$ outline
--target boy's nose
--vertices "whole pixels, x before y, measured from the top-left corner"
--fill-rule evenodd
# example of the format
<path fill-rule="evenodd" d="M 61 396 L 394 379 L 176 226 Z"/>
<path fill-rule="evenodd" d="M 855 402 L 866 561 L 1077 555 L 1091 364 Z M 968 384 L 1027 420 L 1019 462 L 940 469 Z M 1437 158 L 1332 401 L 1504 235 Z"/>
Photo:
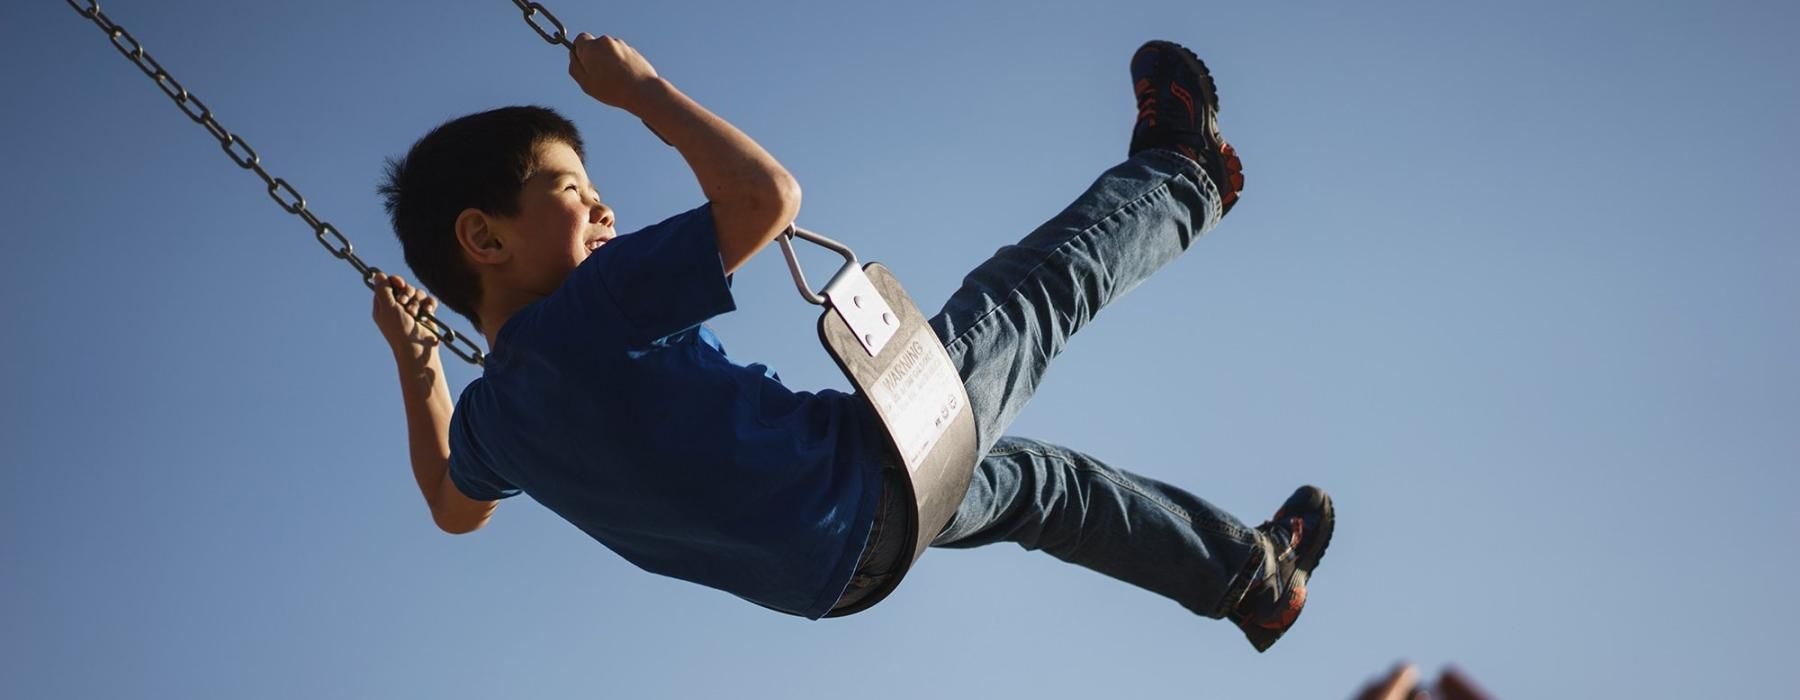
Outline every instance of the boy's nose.
<path fill-rule="evenodd" d="M 614 222 L 614 217 L 613 212 L 609 207 L 602 203 L 598 203 L 590 209 L 590 224 L 601 224 L 611 228 Z"/>

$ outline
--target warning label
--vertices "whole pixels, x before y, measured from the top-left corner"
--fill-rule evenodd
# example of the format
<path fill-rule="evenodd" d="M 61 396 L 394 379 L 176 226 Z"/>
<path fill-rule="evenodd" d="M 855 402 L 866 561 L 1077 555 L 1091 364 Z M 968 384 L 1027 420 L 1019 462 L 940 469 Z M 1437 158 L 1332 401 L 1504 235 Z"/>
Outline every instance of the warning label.
<path fill-rule="evenodd" d="M 941 344 L 928 326 L 920 325 L 900 346 L 891 346 L 888 350 L 901 353 L 870 389 L 871 398 L 887 422 L 910 472 L 916 471 L 925 457 L 941 438 L 952 420 L 963 407 L 963 395 L 960 377 L 943 353 Z"/>

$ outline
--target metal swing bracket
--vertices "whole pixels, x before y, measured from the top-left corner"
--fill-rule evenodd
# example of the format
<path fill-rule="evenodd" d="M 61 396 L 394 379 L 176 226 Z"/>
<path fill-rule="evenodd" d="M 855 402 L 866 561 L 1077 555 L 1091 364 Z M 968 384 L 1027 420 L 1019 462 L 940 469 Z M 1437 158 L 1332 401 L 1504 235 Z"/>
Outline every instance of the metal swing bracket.
<path fill-rule="evenodd" d="M 778 239 L 799 292 L 807 302 L 835 310 L 871 357 L 878 355 L 902 326 L 897 315 L 861 267 L 853 251 L 843 244 L 822 235 L 791 225 Z M 836 252 L 845 258 L 845 263 L 830 279 L 819 293 L 812 291 L 791 242 L 796 237 Z"/>

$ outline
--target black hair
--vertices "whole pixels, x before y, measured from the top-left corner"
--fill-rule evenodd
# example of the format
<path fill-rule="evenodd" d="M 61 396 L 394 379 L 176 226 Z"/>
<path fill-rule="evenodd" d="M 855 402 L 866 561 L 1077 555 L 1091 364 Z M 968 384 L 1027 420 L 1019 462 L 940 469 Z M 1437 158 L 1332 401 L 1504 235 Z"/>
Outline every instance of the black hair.
<path fill-rule="evenodd" d="M 456 239 L 454 224 L 461 212 L 471 207 L 493 216 L 513 216 L 519 212 L 519 197 L 524 181 L 534 172 L 536 148 L 547 142 L 563 142 L 585 159 L 582 142 L 575 125 L 551 109 L 534 106 L 516 106 L 475 113 L 444 123 L 417 141 L 403 158 L 388 160 L 379 189 L 406 261 L 419 282 L 444 305 L 480 325 L 477 311 L 482 293 L 479 279 Z"/>

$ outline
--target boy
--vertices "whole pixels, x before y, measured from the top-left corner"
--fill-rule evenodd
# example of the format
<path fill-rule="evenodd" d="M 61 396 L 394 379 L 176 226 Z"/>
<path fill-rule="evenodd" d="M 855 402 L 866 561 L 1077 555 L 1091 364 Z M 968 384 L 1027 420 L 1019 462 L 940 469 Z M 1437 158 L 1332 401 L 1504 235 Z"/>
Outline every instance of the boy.
<path fill-rule="evenodd" d="M 731 362 L 703 321 L 734 309 L 728 277 L 795 220 L 801 188 L 758 144 L 684 95 L 623 41 L 581 34 L 571 53 L 570 74 L 588 95 L 641 119 L 686 158 L 708 202 L 630 236 L 615 236 L 613 215 L 585 175 L 581 141 L 573 126 L 549 110 L 519 106 L 471 115 L 437 127 L 390 167 L 382 191 L 408 263 L 424 286 L 477 325 L 491 349 L 482 376 L 470 384 L 452 409 L 434 340 L 411 317 L 437 303 L 397 277 L 378 285 L 372 314 L 395 354 L 405 402 L 414 474 L 437 526 L 450 533 L 470 533 L 487 522 L 499 500 L 524 492 L 645 570 L 721 589 L 764 606 L 814 619 L 855 604 L 904 556 L 895 537 L 883 537 L 887 500 L 899 492 L 884 485 L 885 448 L 874 416 L 856 397 L 835 391 L 795 392 L 762 367 Z M 1048 443 L 1001 436 L 1069 337 L 1104 306 L 1183 251 L 1233 206 L 1242 187 L 1241 164 L 1216 129 L 1217 99 L 1210 75 L 1192 52 L 1170 42 L 1149 42 L 1132 57 L 1131 70 L 1140 110 L 1126 162 L 1109 170 L 1062 214 L 973 270 L 931 323 L 967 385 L 982 458 L 963 504 L 932 545 L 952 548 L 1013 541 L 1160 593 L 1202 616 L 1232 619 L 1260 652 L 1290 628 L 1305 603 L 1305 584 L 1329 542 L 1334 520 L 1330 499 L 1316 487 L 1302 487 L 1264 524 L 1254 529 L 1189 493 Z"/>

